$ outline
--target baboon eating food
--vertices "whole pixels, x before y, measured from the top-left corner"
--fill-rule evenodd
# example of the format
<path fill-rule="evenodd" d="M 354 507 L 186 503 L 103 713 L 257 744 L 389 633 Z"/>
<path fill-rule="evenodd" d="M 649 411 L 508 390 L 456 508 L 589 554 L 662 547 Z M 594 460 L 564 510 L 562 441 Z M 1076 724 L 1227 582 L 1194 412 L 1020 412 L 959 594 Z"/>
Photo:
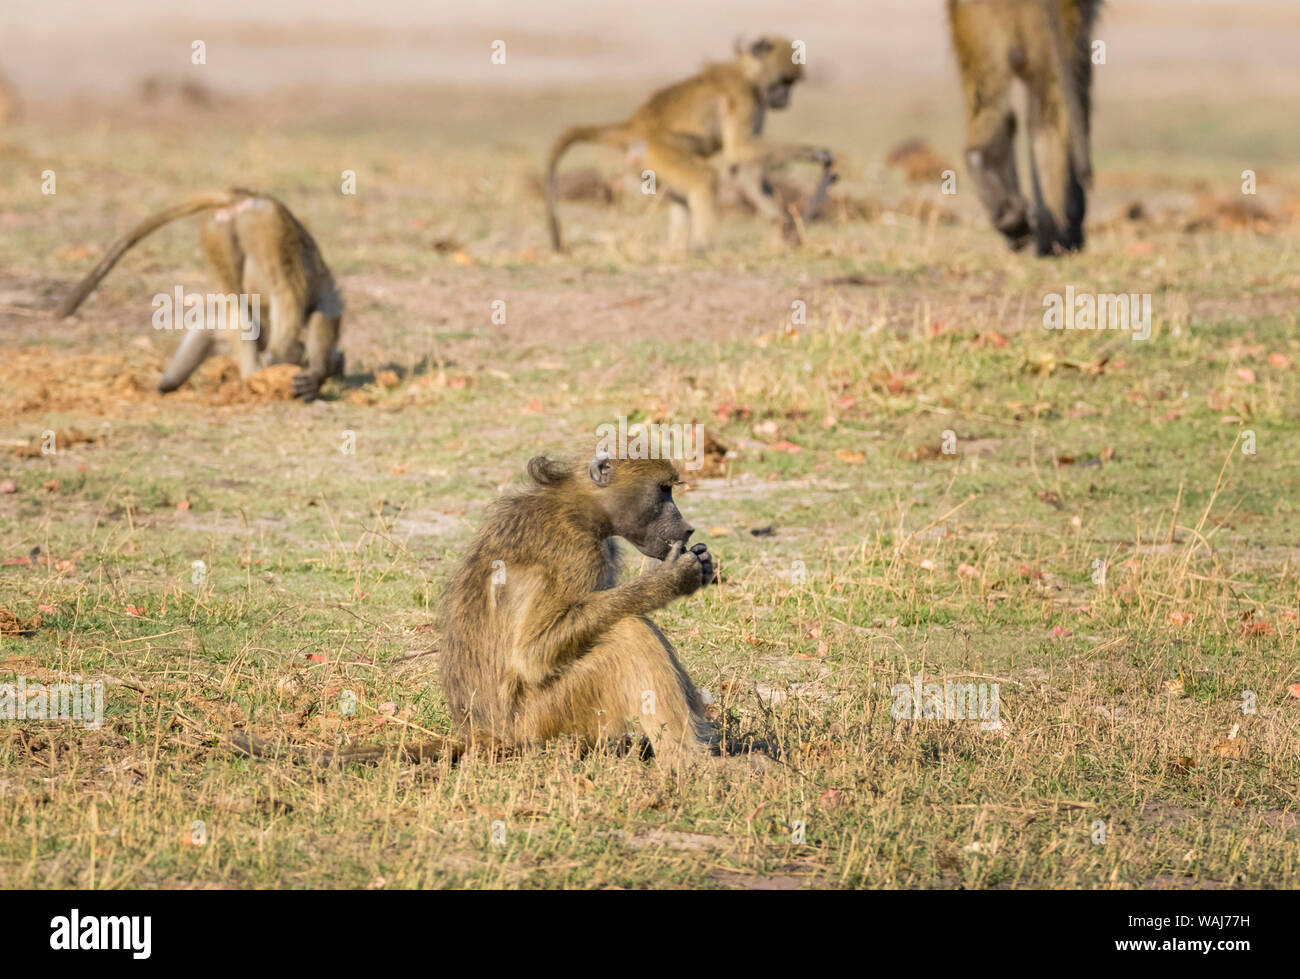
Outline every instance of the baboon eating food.
<path fill-rule="evenodd" d="M 832 155 L 828 150 L 800 144 L 772 144 L 761 139 L 766 111 L 787 108 L 793 85 L 804 77 L 803 66 L 795 61 L 792 41 L 773 35 L 748 44 L 737 42 L 734 61 L 708 65 L 699 74 L 657 92 L 626 121 L 608 125 L 574 126 L 565 131 L 554 144 L 547 163 L 547 213 L 552 242 L 558 252 L 564 248 L 556 207 L 556 173 L 561 156 L 574 144 L 593 142 L 615 147 L 641 160 L 644 168 L 655 175 L 656 192 L 662 188 L 670 202 L 674 245 L 688 244 L 693 250 L 707 250 L 714 234 L 718 162 L 758 212 L 790 232 L 792 219 L 776 200 L 764 174 L 765 166 L 800 161 L 822 164 L 825 173 L 814 199 L 822 201 L 831 180 Z"/>
<path fill-rule="evenodd" d="M 615 459 L 599 451 L 589 463 L 569 464 L 538 456 L 528 464 L 531 487 L 497 501 L 448 584 L 444 597 L 445 636 L 441 654 L 443 688 L 449 707 L 470 741 L 522 745 L 571 734 L 584 744 L 622 740 L 634 723 L 660 761 L 673 765 L 709 755 L 717 745 L 697 691 L 668 641 L 646 615 L 708 584 L 714 577 L 712 558 L 704 544 L 686 545 L 693 531 L 673 501 L 672 488 L 680 482 L 676 468 L 666 460 Z M 617 584 L 616 535 L 663 563 L 627 583 Z"/>
<path fill-rule="evenodd" d="M 1091 185 L 1090 132 L 1091 38 L 1100 0 L 948 0 L 949 22 L 963 81 L 966 121 L 966 162 L 979 196 L 995 226 L 1015 251 L 1035 240 L 1039 256 L 1082 248 L 1087 186 Z M 1035 208 L 1033 219 L 1020 189 L 1015 156 L 1016 115 L 1012 105 L 1012 83 L 1019 78 L 1028 95 L 1028 130 Z"/>
<path fill-rule="evenodd" d="M 293 378 L 293 395 L 307 402 L 316 398 L 326 378 L 343 374 L 343 355 L 337 346 L 343 306 L 331 275 L 312 236 L 283 204 L 264 194 L 238 189 L 198 194 L 141 222 L 113 245 L 101 261 L 60 304 L 55 315 L 62 318 L 72 314 L 127 250 L 161 226 L 190 215 L 213 211 L 200 228 L 200 243 L 224 295 L 221 310 L 226 322 L 219 324 L 235 346 L 242 376 L 246 380 L 262 367 L 290 362 L 305 368 Z M 215 346 L 215 324 L 189 330 L 158 384 L 158 391 L 168 393 L 184 383 Z M 238 322 L 242 297 L 255 303 L 261 314 L 253 324 Z"/>
<path fill-rule="evenodd" d="M 714 581 L 714 564 L 705 544 L 686 545 L 694 528 L 684 520 L 671 495 L 680 475 L 666 460 L 621 460 L 599 451 L 589 463 L 571 464 L 537 456 L 528 465 L 530 487 L 499 499 L 450 578 L 443 597 L 444 640 L 440 657 L 444 694 L 463 739 L 437 737 L 427 743 L 399 746 L 356 745 L 324 750 L 271 742 L 245 731 L 221 737 L 237 754 L 325 766 L 338 762 L 372 762 L 394 757 L 410 762 L 446 759 L 455 764 L 470 744 L 501 753 L 568 734 L 586 746 L 622 741 L 633 725 L 648 742 L 657 760 L 673 768 L 712 757 L 721 744 L 704 714 L 702 701 L 669 641 L 645 615 Z M 634 580 L 618 585 L 616 535 L 662 563 Z M 763 756 L 740 760 L 754 768 Z"/>

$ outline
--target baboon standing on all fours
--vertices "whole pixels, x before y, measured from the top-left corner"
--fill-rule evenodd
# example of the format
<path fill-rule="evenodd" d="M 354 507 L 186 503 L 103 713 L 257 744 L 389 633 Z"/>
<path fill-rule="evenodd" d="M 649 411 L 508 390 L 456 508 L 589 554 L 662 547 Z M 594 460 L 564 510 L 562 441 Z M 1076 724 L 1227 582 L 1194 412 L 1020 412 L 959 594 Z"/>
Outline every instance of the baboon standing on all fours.
<path fill-rule="evenodd" d="M 699 589 L 713 579 L 713 561 L 704 544 L 685 546 L 692 531 L 671 498 L 679 477 L 674 465 L 664 460 L 614 459 L 599 451 L 590 463 L 564 464 L 539 456 L 528 464 L 531 487 L 497 501 L 447 586 L 444 597 L 445 636 L 440 658 L 445 697 L 469 741 L 520 745 L 570 734 L 586 744 L 624 738 L 631 720 L 650 743 L 657 758 L 671 765 L 708 756 L 717 744 L 697 692 L 670 643 L 645 615 Z M 614 536 L 620 536 L 662 564 L 625 584 L 618 584 Z"/>
<path fill-rule="evenodd" d="M 1039 256 L 1082 248 L 1084 240 L 1085 190 L 1091 183 L 1089 132 L 1092 32 L 1101 0 L 948 0 L 948 12 L 965 94 L 967 167 L 995 227 L 1017 251 L 1034 239 Z M 1013 80 L 1023 81 L 1028 97 L 1028 132 L 1035 207 L 1032 219 L 1019 184 L 1015 155 L 1016 116 L 1011 101 Z"/>
<path fill-rule="evenodd" d="M 332 275 L 310 233 L 283 204 L 268 195 L 238 188 L 195 195 L 141 222 L 120 239 L 57 307 L 55 317 L 70 316 L 131 247 L 162 226 L 189 215 L 211 212 L 199 231 L 203 250 L 225 296 L 257 296 L 261 312 L 253 330 L 243 331 L 231 322 L 236 310 L 225 304 L 225 331 L 235 349 L 244 381 L 263 367 L 289 362 L 304 367 L 293 379 L 293 395 L 305 401 L 315 400 L 325 379 L 343 374 L 344 358 L 337 345 L 343 309 Z M 211 353 L 217 341 L 214 326 L 188 331 L 157 387 L 162 394 L 176 390 Z"/>

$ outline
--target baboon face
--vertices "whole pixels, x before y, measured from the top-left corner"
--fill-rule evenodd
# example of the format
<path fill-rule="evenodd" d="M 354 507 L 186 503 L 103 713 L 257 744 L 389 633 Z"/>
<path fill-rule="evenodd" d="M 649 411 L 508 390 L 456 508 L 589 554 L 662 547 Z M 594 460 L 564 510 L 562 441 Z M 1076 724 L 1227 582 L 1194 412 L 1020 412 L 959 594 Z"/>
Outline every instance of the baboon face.
<path fill-rule="evenodd" d="M 803 78 L 803 66 L 793 61 L 793 43 L 787 39 L 777 36 L 765 36 L 742 49 L 740 56 L 748 77 L 759 91 L 764 106 L 773 109 L 784 109 L 789 105 L 792 87 Z"/>
<path fill-rule="evenodd" d="M 590 476 L 599 488 L 597 493 L 615 534 L 627 540 L 646 556 L 660 560 L 667 557 L 676 543 L 685 544 L 695 529 L 682 516 L 673 499 L 672 489 L 681 482 L 677 469 L 666 460 L 614 460 L 599 452 L 590 465 Z"/>

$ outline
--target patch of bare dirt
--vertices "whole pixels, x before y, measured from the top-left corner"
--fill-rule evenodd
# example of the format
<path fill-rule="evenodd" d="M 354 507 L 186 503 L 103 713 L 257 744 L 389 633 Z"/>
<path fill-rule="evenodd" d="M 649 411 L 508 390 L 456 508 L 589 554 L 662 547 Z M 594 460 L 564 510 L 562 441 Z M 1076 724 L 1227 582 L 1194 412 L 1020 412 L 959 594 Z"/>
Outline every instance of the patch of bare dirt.
<path fill-rule="evenodd" d="M 639 830 L 633 833 L 622 833 L 618 834 L 627 845 L 635 849 L 644 849 L 648 848 L 693 851 L 728 849 L 733 846 L 733 842 L 726 838 L 697 833 L 657 830 Z"/>
<path fill-rule="evenodd" d="M 1187 234 L 1218 232 L 1240 233 L 1245 232 L 1270 233 L 1300 220 L 1300 197 L 1294 195 L 1283 200 L 1275 211 L 1261 201 L 1243 197 L 1216 195 L 1199 188 L 1192 203 L 1157 206 L 1144 199 L 1136 198 L 1120 206 L 1108 218 L 1088 225 L 1092 230 L 1131 231 L 1177 231 Z"/>
<path fill-rule="evenodd" d="M 178 404 L 198 404 L 224 406 L 267 403 L 292 399 L 292 378 L 300 369 L 294 365 L 275 365 L 242 382 L 236 362 L 228 357 L 211 357 L 180 391 L 164 396 L 155 391 L 164 366 L 162 356 L 144 343 L 128 353 L 74 354 L 42 347 L 7 350 L 0 362 L 0 415 L 7 417 L 72 412 L 109 418 L 120 417 L 142 405 L 155 408 Z M 79 442 L 94 442 L 94 438 L 71 428 L 56 437 L 60 448 Z M 19 449 L 17 455 L 40 455 L 40 441 Z"/>
<path fill-rule="evenodd" d="M 0 606 L 0 635 L 14 637 L 25 637 L 33 635 L 41 625 L 42 619 L 39 614 L 27 619 L 21 619 L 13 613 Z"/>
<path fill-rule="evenodd" d="M 28 442 L 15 447 L 13 454 L 15 458 L 34 458 L 51 451 L 65 450 L 79 444 L 93 443 L 98 441 L 98 437 L 86 433 L 79 429 L 71 428 L 54 431 L 51 438 L 32 437 Z"/>
<path fill-rule="evenodd" d="M 944 171 L 953 170 L 951 163 L 934 151 L 925 140 L 917 138 L 912 138 L 895 145 L 887 154 L 886 163 L 891 167 L 901 170 L 908 182 L 916 184 L 938 184 L 942 178 Z"/>
<path fill-rule="evenodd" d="M 775 874 L 769 875 L 717 869 L 707 875 L 713 880 L 729 888 L 747 890 L 798 890 L 811 888 L 817 885 L 816 877 L 809 875 Z"/>

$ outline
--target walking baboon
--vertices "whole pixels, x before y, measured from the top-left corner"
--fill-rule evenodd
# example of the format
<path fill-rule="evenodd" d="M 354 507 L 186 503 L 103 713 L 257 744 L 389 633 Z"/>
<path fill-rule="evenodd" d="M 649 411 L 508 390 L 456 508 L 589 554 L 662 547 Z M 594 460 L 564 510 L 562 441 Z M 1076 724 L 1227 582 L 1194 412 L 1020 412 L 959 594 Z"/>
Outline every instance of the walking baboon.
<path fill-rule="evenodd" d="M 615 147 L 640 159 L 644 167 L 655 175 L 656 192 L 665 191 L 670 203 L 674 242 L 699 250 L 708 249 L 715 229 L 716 161 L 761 214 L 788 230 L 792 217 L 777 203 L 764 177 L 764 166 L 799 161 L 816 162 L 829 172 L 834 160 L 829 150 L 798 144 L 772 144 L 761 139 L 766 111 L 788 107 L 792 86 L 804 77 L 803 66 L 795 61 L 792 41 L 772 35 L 748 44 L 736 43 L 734 61 L 707 65 L 699 74 L 657 92 L 626 121 L 608 125 L 575 126 L 566 130 L 553 145 L 547 163 L 547 213 L 552 242 L 557 252 L 564 249 L 556 207 L 556 171 L 562 155 L 574 144 L 593 142 Z"/>
<path fill-rule="evenodd" d="M 693 531 L 673 501 L 672 490 L 681 480 L 670 461 L 615 459 L 599 451 L 589 463 L 569 464 L 538 456 L 527 465 L 531 486 L 497 501 L 448 584 L 443 603 L 445 634 L 440 658 L 444 692 L 454 717 L 470 740 L 522 745 L 571 734 L 587 745 L 624 738 L 631 722 L 647 740 L 657 758 L 670 765 L 706 756 L 717 746 L 697 691 L 668 640 L 645 615 L 708 584 L 714 577 L 712 558 L 704 544 L 686 545 Z M 615 535 L 662 564 L 625 584 L 618 584 Z"/>
<path fill-rule="evenodd" d="M 978 193 L 995 227 L 1017 251 L 1034 239 L 1039 256 L 1082 248 L 1087 188 L 1091 184 L 1090 135 L 1091 38 L 1100 0 L 948 0 L 949 21 L 963 81 L 966 121 L 966 163 Z M 1027 92 L 1027 122 L 1035 208 L 1032 219 L 1019 185 L 1015 155 L 1016 116 L 1012 104 L 1012 82 L 1019 78 Z"/>
<path fill-rule="evenodd" d="M 236 348 L 242 377 L 246 379 L 262 367 L 289 362 L 306 368 L 293 378 L 293 395 L 306 401 L 316 398 L 326 377 L 342 375 L 344 362 L 337 345 L 343 307 L 331 275 L 312 236 L 284 205 L 267 195 L 237 188 L 229 190 L 198 194 L 143 221 L 115 243 L 96 267 L 73 289 L 56 310 L 56 317 L 70 316 L 130 247 L 158 228 L 186 216 L 211 211 L 200 230 L 201 245 L 224 294 L 221 310 L 223 330 Z M 159 383 L 158 390 L 167 393 L 181 386 L 214 348 L 216 324 L 205 324 L 207 328 L 190 328 Z M 262 315 L 252 324 L 239 324 L 239 297 L 255 299 Z"/>

